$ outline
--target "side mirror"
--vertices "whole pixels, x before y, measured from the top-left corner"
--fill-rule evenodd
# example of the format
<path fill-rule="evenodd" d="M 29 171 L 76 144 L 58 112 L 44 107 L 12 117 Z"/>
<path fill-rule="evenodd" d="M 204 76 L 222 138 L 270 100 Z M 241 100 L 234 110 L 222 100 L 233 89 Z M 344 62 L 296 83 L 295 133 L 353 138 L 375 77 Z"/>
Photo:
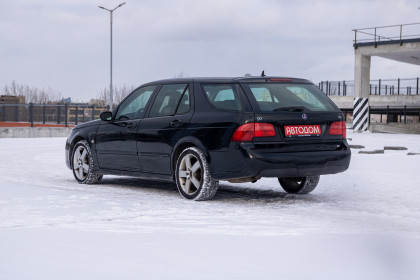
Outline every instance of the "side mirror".
<path fill-rule="evenodd" d="M 100 115 L 100 119 L 104 121 L 108 121 L 107 122 L 111 121 L 112 117 L 112 112 L 106 111 L 105 112 L 101 112 Z"/>

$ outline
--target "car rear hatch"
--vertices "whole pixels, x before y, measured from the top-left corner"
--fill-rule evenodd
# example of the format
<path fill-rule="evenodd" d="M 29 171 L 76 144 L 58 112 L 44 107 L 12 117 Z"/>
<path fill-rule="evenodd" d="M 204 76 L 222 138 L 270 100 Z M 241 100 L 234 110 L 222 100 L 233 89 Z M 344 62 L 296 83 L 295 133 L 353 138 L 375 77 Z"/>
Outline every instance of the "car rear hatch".
<path fill-rule="evenodd" d="M 261 122 L 273 124 L 275 131 L 275 136 L 267 137 L 254 137 L 253 142 L 256 149 L 270 149 L 265 152 L 294 152 L 317 151 L 330 151 L 340 149 L 343 142 L 343 134 L 339 135 L 335 130 L 331 130 L 332 125 L 336 126 L 342 122 L 342 118 L 341 113 L 292 113 L 262 114 L 256 114 L 255 118 L 256 122 Z M 272 149 L 274 151 L 268 151 Z"/>
<path fill-rule="evenodd" d="M 333 102 L 314 85 L 308 81 L 279 78 L 268 78 L 263 81 L 253 82 L 253 81 L 241 83 L 250 101 L 255 113 L 255 123 L 270 124 L 276 133 L 260 133 L 261 137 L 254 137 L 252 141 L 256 149 L 264 153 L 282 153 L 316 151 L 330 151 L 346 149 L 344 144 L 345 136 L 345 125 L 341 111 L 337 108 Z"/>

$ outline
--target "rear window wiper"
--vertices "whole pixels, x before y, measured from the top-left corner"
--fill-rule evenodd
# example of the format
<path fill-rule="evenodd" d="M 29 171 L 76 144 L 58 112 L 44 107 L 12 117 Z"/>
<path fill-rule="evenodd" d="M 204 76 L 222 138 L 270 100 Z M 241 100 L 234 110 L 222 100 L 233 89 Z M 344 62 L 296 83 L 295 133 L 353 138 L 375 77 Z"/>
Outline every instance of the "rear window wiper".
<path fill-rule="evenodd" d="M 291 106 L 287 107 L 281 107 L 274 109 L 273 108 L 273 112 L 281 111 L 298 112 L 303 112 L 306 108 L 303 106 Z"/>

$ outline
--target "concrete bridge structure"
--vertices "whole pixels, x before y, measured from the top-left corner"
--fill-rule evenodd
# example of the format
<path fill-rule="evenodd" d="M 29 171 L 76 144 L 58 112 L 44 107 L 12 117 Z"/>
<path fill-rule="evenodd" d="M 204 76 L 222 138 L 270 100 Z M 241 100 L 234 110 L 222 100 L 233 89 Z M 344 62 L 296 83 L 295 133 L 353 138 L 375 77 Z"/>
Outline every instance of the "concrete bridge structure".
<path fill-rule="evenodd" d="M 404 35 L 403 28 L 409 26 L 417 26 L 420 30 L 420 23 L 412 24 L 380 27 L 357 29 L 354 30 L 355 34 L 354 48 L 355 52 L 354 84 L 356 97 L 369 97 L 370 78 L 371 58 L 372 56 L 376 56 L 397 61 L 418 65 L 420 66 L 420 32 L 417 33 L 418 38 L 412 38 L 413 35 Z M 395 27 L 399 27 L 399 36 L 395 36 L 391 37 L 387 36 L 380 36 L 378 30 L 382 30 Z M 374 36 L 370 39 L 357 39 L 360 34 Z"/>
<path fill-rule="evenodd" d="M 401 62 L 408 63 L 420 66 L 420 23 L 412 23 L 414 24 L 397 25 L 358 29 L 352 30 L 355 32 L 354 43 L 355 62 L 354 71 L 354 97 L 346 97 L 332 98 L 341 109 L 349 108 L 353 108 L 353 128 L 357 131 L 365 131 L 369 126 L 370 119 L 369 109 L 376 107 L 381 108 L 385 107 L 388 109 L 387 124 L 389 116 L 389 108 L 397 106 L 404 107 L 404 123 L 406 123 L 407 108 L 416 107 L 420 108 L 420 95 L 403 95 L 381 96 L 371 95 L 370 75 L 371 61 L 371 56 L 376 56 Z M 408 132 L 415 130 L 413 127 L 409 127 Z M 420 126 L 417 131 L 420 133 Z"/>

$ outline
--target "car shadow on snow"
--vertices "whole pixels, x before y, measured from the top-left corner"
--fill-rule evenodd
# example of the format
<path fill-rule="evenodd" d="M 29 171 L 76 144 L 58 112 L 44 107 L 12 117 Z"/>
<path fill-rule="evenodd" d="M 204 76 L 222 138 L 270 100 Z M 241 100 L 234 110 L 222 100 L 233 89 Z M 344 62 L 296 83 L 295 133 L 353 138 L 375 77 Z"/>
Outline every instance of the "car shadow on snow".
<path fill-rule="evenodd" d="M 230 202 L 235 201 L 244 201 L 268 203 L 274 203 L 279 202 L 283 204 L 286 203 L 298 203 L 302 202 L 309 203 L 322 203 L 327 202 L 328 198 L 324 197 L 324 195 L 315 193 L 306 195 L 292 194 L 286 193 L 279 185 L 279 189 L 270 189 L 258 188 L 258 186 L 254 186 L 250 187 L 249 184 L 241 184 L 233 185 L 225 182 L 221 182 L 218 191 L 213 199 L 213 200 Z"/>
<path fill-rule="evenodd" d="M 260 201 L 264 203 L 280 202 L 284 203 L 285 202 L 290 203 L 302 201 L 312 203 L 328 202 L 326 201 L 331 199 L 326 197 L 322 194 L 316 194 L 316 193 L 304 195 L 289 194 L 283 191 L 281 187 L 277 189 L 262 189 L 257 186 L 253 186 L 249 184 L 232 184 L 225 182 L 220 182 L 219 188 L 215 196 L 211 201 L 225 202 L 244 201 Z M 166 182 L 150 181 L 133 177 L 105 177 L 100 185 L 105 186 L 111 186 L 115 188 L 137 191 L 146 191 L 151 194 L 164 195 L 169 197 L 182 199 L 174 182 Z"/>
<path fill-rule="evenodd" d="M 104 177 L 99 185 L 107 186 L 111 186 L 117 188 L 123 189 L 138 190 L 149 190 L 155 192 L 164 192 L 170 194 L 176 192 L 176 187 L 175 183 L 170 182 L 158 181 L 147 180 L 141 179 L 134 177 L 129 177 L 119 176 L 117 177 Z"/>

